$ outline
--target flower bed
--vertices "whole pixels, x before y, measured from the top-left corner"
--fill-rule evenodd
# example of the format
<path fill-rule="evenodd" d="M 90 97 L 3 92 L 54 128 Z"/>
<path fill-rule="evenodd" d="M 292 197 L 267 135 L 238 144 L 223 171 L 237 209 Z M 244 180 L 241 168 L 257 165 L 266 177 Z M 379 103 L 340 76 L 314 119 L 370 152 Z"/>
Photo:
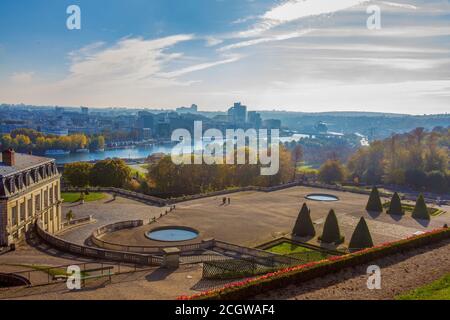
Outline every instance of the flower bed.
<path fill-rule="evenodd" d="M 177 299 L 181 300 L 193 300 L 202 299 L 225 300 L 234 300 L 247 299 L 261 293 L 299 283 L 329 274 L 337 272 L 345 268 L 356 266 L 390 255 L 410 249 L 436 242 L 450 238 L 450 229 L 444 228 L 394 242 L 381 244 L 374 247 L 350 254 L 342 256 L 335 256 L 328 259 L 309 263 L 288 268 L 260 276 L 229 284 L 221 288 L 212 290 L 189 296 L 182 296 Z"/>

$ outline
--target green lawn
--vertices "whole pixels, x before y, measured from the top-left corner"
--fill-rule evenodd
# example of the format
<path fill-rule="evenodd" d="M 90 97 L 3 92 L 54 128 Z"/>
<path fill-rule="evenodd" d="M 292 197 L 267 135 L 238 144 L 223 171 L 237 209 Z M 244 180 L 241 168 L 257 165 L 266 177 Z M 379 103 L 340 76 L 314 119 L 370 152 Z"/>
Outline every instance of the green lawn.
<path fill-rule="evenodd" d="M 450 300 L 450 274 L 447 275 L 440 279 L 428 285 L 419 288 L 405 294 L 400 295 L 395 298 L 398 300 Z"/>
<path fill-rule="evenodd" d="M 326 253 L 301 246 L 292 243 L 286 242 L 282 243 L 268 249 L 267 251 L 278 254 L 290 256 L 296 258 L 305 262 L 319 261 L 327 258 L 329 255 Z"/>
<path fill-rule="evenodd" d="M 65 203 L 74 203 L 80 201 L 80 199 L 81 193 L 61 193 L 62 197 Z M 105 198 L 107 196 L 103 193 L 98 193 L 92 192 L 87 195 L 84 196 L 84 199 L 86 202 L 97 201 Z"/>

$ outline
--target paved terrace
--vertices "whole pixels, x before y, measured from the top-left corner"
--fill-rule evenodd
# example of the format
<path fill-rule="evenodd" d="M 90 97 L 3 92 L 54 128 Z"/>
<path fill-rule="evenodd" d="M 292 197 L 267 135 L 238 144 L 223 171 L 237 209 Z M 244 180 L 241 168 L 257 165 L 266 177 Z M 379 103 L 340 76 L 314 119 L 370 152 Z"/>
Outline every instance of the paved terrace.
<path fill-rule="evenodd" d="M 373 216 L 364 210 L 369 196 L 346 192 L 341 192 L 305 187 L 295 187 L 283 190 L 269 193 L 253 191 L 230 194 L 231 200 L 231 205 L 222 205 L 222 196 L 193 200 L 177 204 L 177 209 L 154 224 L 138 228 L 119 231 L 103 236 L 104 240 L 127 245 L 157 245 L 162 243 L 151 241 L 144 236 L 145 232 L 155 227 L 175 225 L 192 227 L 200 231 L 200 238 L 213 238 L 237 244 L 248 246 L 254 246 L 273 239 L 290 233 L 302 204 L 305 201 L 311 209 L 312 218 L 316 225 L 317 234 L 320 234 L 328 211 L 332 208 L 336 211 L 342 232 L 349 242 L 353 231 L 361 216 L 366 218 L 375 242 L 380 243 L 407 237 L 419 231 L 424 231 L 434 229 L 450 223 L 450 207 L 442 207 L 447 213 L 439 217 L 433 217 L 430 223 L 415 220 L 407 215 L 403 217 L 393 217 L 385 213 Z M 102 225 L 125 220 L 142 219 L 146 220 L 163 212 L 165 208 L 153 207 L 118 197 L 116 201 L 104 200 L 94 203 L 89 203 L 72 208 L 78 217 L 91 214 L 99 221 L 95 224 L 87 225 L 68 232 L 63 235 L 65 239 L 81 243 L 91 234 L 94 229 Z M 311 193 L 329 193 L 337 196 L 342 200 L 330 203 L 305 200 L 306 195 Z M 66 204 L 64 213 L 70 208 Z"/>

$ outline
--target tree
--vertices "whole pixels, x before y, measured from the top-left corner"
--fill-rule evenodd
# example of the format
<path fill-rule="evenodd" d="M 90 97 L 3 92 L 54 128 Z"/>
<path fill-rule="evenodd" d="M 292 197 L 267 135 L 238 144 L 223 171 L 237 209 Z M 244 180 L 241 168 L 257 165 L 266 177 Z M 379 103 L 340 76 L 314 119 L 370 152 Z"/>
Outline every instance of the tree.
<path fill-rule="evenodd" d="M 297 143 L 291 153 L 292 155 L 292 159 L 294 163 L 294 171 L 293 180 L 295 181 L 297 170 L 298 163 L 302 160 L 303 156 L 303 149 L 301 145 Z"/>
<path fill-rule="evenodd" d="M 370 212 L 383 212 L 383 208 L 380 197 L 377 187 L 373 187 L 373 188 L 369 197 L 368 204 L 367 202 L 366 210 Z"/>
<path fill-rule="evenodd" d="M 331 243 L 340 244 L 344 242 L 344 238 L 345 237 L 341 236 L 340 230 L 335 212 L 333 209 L 331 209 L 326 219 L 322 235 L 319 239 L 321 241 L 325 243 Z"/>
<path fill-rule="evenodd" d="M 79 162 L 75 163 L 71 163 L 64 166 L 63 177 L 67 183 L 74 187 L 85 187 L 89 185 L 91 172 L 93 165 L 89 163 L 83 162 Z"/>
<path fill-rule="evenodd" d="M 424 198 L 422 194 L 420 194 L 416 202 L 415 208 L 414 209 L 412 215 L 413 218 L 416 219 L 430 220 L 432 218 L 431 217 L 426 204 Z"/>
<path fill-rule="evenodd" d="M 432 171 L 427 174 L 427 182 L 426 180 L 427 189 L 433 192 L 442 193 L 448 192 L 449 190 L 449 186 L 447 181 L 448 179 L 445 174 L 439 171 Z"/>
<path fill-rule="evenodd" d="M 389 209 L 387 212 L 388 214 L 395 215 L 402 215 L 404 214 L 404 210 L 402 208 L 401 200 L 397 192 L 395 192 L 391 200 Z"/>
<path fill-rule="evenodd" d="M 366 248 L 370 248 L 374 246 L 372 238 L 369 229 L 365 220 L 363 216 L 359 222 L 353 234 L 349 244 L 349 249 L 352 251 L 358 251 Z"/>
<path fill-rule="evenodd" d="M 316 234 L 315 230 L 310 214 L 310 210 L 307 206 L 306 203 L 304 203 L 296 221 L 292 234 L 296 236 L 303 237 L 314 237 Z"/>
<path fill-rule="evenodd" d="M 341 182 L 344 180 L 345 174 L 344 168 L 340 162 L 339 160 L 329 160 L 320 168 L 319 173 L 319 180 L 326 183 L 334 183 Z"/>
<path fill-rule="evenodd" d="M 425 172 L 421 169 L 410 169 L 405 171 L 405 184 L 417 190 L 419 190 L 425 187 L 427 177 Z"/>
<path fill-rule="evenodd" d="M 125 186 L 127 181 L 131 178 L 131 170 L 126 164 L 123 160 L 117 159 L 111 160 L 105 160 L 97 162 L 91 170 L 90 181 L 92 185 L 96 186 L 121 188 Z"/>
<path fill-rule="evenodd" d="M 91 137 L 89 144 L 89 149 L 92 150 L 96 151 L 97 150 L 106 148 L 105 147 L 105 138 L 102 136 L 97 136 L 92 138 Z"/>

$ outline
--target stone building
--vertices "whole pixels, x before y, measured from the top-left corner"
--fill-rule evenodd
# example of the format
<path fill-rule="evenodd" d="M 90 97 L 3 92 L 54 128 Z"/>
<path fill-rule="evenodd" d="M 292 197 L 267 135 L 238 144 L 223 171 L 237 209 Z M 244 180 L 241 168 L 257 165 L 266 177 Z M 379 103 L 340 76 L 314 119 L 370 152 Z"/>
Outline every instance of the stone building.
<path fill-rule="evenodd" d="M 51 233 L 55 233 L 61 229 L 61 212 L 60 175 L 53 159 L 24 154 L 15 153 L 12 149 L 1 152 L 0 158 L 0 246 L 9 246 L 12 244 L 17 244 L 24 240 L 27 233 L 33 226 L 36 220 L 40 218 L 45 229 Z"/>

